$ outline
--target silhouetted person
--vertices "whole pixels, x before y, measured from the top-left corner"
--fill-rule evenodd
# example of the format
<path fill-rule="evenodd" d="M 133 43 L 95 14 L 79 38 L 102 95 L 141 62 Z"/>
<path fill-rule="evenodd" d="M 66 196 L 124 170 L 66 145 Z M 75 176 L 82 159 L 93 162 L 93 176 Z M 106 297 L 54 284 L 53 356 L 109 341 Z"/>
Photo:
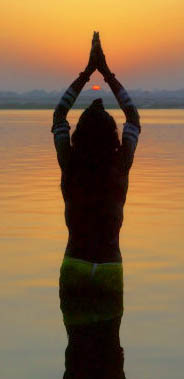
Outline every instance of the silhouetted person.
<path fill-rule="evenodd" d="M 60 280 L 60 292 L 61 308 L 68 337 L 68 345 L 65 356 L 65 379 L 125 379 L 123 368 L 124 360 L 123 350 L 120 346 L 119 331 L 123 310 L 123 279 L 122 260 L 119 245 L 119 234 L 123 219 L 123 207 L 125 203 L 128 186 L 128 177 L 130 168 L 132 164 L 140 130 L 139 116 L 136 108 L 125 90 L 108 68 L 101 46 L 98 33 L 94 33 L 88 66 L 71 85 L 62 97 L 54 113 L 54 121 L 52 129 L 59 164 L 62 171 L 61 188 L 65 204 L 65 218 L 69 233 L 68 241 L 61 269 Z M 66 119 L 67 114 L 82 89 L 96 68 L 100 71 L 109 85 L 126 117 L 122 137 L 122 143 L 119 142 L 116 123 L 104 108 L 102 99 L 95 100 L 81 115 L 70 142 L 69 125 Z"/>

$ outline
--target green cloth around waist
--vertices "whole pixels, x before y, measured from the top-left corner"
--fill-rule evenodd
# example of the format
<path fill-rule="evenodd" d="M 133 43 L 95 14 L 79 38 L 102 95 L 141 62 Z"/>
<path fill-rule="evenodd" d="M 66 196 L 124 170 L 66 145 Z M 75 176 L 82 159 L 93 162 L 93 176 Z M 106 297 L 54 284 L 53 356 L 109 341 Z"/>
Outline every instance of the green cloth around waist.
<path fill-rule="evenodd" d="M 65 256 L 60 271 L 60 287 L 61 307 L 65 324 L 71 325 L 74 324 L 86 324 L 99 321 L 106 320 L 121 316 L 123 313 L 123 269 L 121 263 L 104 263 L 96 264 L 82 260 Z"/>

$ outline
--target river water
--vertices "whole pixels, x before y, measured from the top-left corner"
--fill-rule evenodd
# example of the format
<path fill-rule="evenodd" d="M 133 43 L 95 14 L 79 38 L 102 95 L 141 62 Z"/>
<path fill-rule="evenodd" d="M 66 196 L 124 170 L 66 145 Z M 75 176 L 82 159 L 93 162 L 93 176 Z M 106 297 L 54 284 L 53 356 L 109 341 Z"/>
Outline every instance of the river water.
<path fill-rule="evenodd" d="M 67 231 L 64 220 L 64 205 L 60 191 L 60 173 L 53 144 L 53 137 L 50 131 L 52 120 L 52 110 L 0 110 L 0 167 L 0 199 L 1 219 L 0 240 L 1 262 L 0 269 L 1 329 L 0 356 L 1 354 L 0 375 L 2 379 L 60 379 L 64 370 L 64 353 L 66 345 L 66 336 L 59 307 L 58 288 L 59 271 L 67 239 Z M 124 224 L 120 236 L 120 244 L 124 263 L 125 311 L 121 327 L 121 343 L 125 351 L 125 372 L 128 379 L 183 379 L 183 323 L 184 303 L 183 298 L 184 276 L 184 244 L 183 240 L 184 200 L 184 110 L 140 110 L 142 131 L 130 175 L 129 190 L 126 203 Z M 121 110 L 109 110 L 117 122 L 120 135 L 124 119 Z M 82 110 L 71 110 L 68 119 L 73 129 Z"/>

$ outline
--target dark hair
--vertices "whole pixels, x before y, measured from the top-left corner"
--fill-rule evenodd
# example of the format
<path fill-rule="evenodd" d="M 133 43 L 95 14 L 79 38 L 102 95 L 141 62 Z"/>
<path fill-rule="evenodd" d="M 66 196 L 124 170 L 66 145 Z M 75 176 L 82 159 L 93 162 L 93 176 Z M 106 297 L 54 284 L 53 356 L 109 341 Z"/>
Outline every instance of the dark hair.
<path fill-rule="evenodd" d="M 96 99 L 82 114 L 80 117 L 75 130 L 71 138 L 72 144 L 72 151 L 73 155 L 80 165 L 90 166 L 107 165 L 114 155 L 119 148 L 120 144 L 118 136 L 116 123 L 112 116 L 107 112 L 105 110 L 103 104 L 102 99 Z"/>

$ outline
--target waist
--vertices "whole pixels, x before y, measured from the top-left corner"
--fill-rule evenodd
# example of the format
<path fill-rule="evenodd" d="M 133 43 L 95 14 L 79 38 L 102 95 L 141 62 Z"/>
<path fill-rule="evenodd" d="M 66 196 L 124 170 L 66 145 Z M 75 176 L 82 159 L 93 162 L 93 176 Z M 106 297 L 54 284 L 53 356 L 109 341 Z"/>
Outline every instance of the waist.
<path fill-rule="evenodd" d="M 121 291 L 121 285 L 119 284 L 123 282 L 123 267 L 121 262 L 113 262 L 97 263 L 88 261 L 81 259 L 77 259 L 72 257 L 64 256 L 64 258 L 61 266 L 60 273 L 63 278 L 65 282 L 69 283 L 71 280 L 71 284 L 75 289 L 74 282 L 76 279 L 76 285 L 79 286 L 80 281 L 82 284 L 82 286 L 87 287 L 90 278 L 96 280 L 93 283 L 93 288 L 95 283 L 102 283 L 103 288 L 105 287 L 109 287 L 109 289 L 114 290 Z M 86 286 L 83 285 L 86 281 Z M 99 291 L 99 285 L 98 288 Z"/>
<path fill-rule="evenodd" d="M 95 246 L 77 246 L 69 241 L 66 248 L 65 252 L 65 256 L 74 258 L 93 263 L 109 263 L 114 262 L 121 263 L 122 261 L 121 253 L 118 244 L 116 244 L 109 246 L 103 246 L 99 245 Z"/>
<path fill-rule="evenodd" d="M 71 264 L 73 263 L 74 265 L 78 264 L 85 265 L 91 269 L 98 266 L 101 267 L 106 267 L 106 266 L 110 267 L 112 264 L 112 267 L 118 267 L 122 266 L 122 261 L 120 262 L 113 262 L 115 261 L 109 262 L 93 262 L 86 260 L 78 258 L 73 257 L 71 256 L 65 255 L 63 260 L 63 264 L 64 263 L 68 262 L 67 263 Z"/>

